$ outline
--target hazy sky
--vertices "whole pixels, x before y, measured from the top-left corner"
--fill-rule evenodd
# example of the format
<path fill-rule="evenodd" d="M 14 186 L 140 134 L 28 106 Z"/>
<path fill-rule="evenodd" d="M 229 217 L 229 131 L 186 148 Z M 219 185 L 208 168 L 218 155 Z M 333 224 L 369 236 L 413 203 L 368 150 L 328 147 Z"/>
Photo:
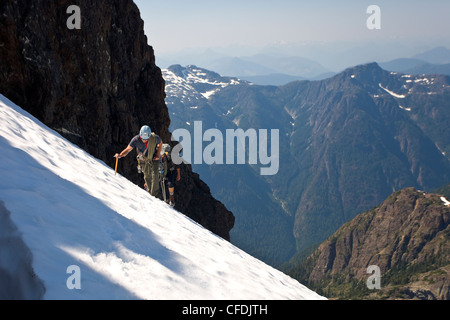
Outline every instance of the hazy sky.
<path fill-rule="evenodd" d="M 373 1 L 357 0 L 316 0 L 310 1 L 292 0 L 177 0 L 135 0 L 145 24 L 145 31 L 150 43 L 158 54 L 178 51 L 187 48 L 211 48 L 233 46 L 246 46 L 261 47 L 277 43 L 281 44 L 307 42 L 358 41 L 386 41 L 413 42 L 418 45 L 425 44 L 450 46 L 450 0 L 377 0 Z M 369 5 L 378 5 L 381 10 L 381 30 L 369 30 L 365 24 L 370 15 L 366 12 Z"/>

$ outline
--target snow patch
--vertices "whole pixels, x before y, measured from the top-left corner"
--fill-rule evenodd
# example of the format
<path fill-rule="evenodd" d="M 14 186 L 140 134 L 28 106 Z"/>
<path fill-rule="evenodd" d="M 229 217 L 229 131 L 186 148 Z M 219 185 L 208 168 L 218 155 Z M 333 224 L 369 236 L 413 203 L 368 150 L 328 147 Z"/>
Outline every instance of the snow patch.
<path fill-rule="evenodd" d="M 396 98 L 399 98 L 402 99 L 407 97 L 404 95 L 400 95 L 391 91 L 386 88 L 383 87 L 381 83 L 379 83 L 379 87 L 388 93 L 392 96 Z"/>
<path fill-rule="evenodd" d="M 445 206 L 450 206 L 450 202 L 444 197 L 440 197 L 441 201 L 443 202 Z"/>
<path fill-rule="evenodd" d="M 200 93 L 207 99 L 208 99 L 218 91 L 217 89 L 213 89 L 215 90 L 211 90 L 204 93 Z"/>
<path fill-rule="evenodd" d="M 403 110 L 405 110 L 409 112 L 411 112 L 411 108 L 407 108 L 400 105 L 399 104 L 399 108 Z"/>

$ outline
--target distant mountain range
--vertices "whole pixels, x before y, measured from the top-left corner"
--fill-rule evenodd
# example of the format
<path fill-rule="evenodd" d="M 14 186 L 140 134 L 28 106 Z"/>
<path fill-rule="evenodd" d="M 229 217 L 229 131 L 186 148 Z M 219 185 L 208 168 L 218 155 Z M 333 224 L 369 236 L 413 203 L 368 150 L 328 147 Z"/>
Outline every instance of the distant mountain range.
<path fill-rule="evenodd" d="M 425 62 L 433 64 L 449 64 L 450 62 L 450 50 L 443 46 L 440 46 L 424 52 L 419 54 L 414 55 L 413 58 L 414 58 L 425 61 Z"/>
<path fill-rule="evenodd" d="M 236 78 L 222 77 L 218 74 L 195 66 L 173 66 L 163 71 L 166 81 L 167 103 L 171 118 L 171 131 L 177 128 L 193 129 L 193 121 L 203 121 L 203 128 L 234 129 L 280 129 L 280 170 L 276 176 L 261 177 L 254 167 L 246 165 L 194 165 L 194 169 L 211 188 L 213 194 L 235 214 L 236 222 L 231 234 L 231 241 L 247 251 L 271 264 L 278 265 L 288 260 L 294 253 L 305 250 L 323 241 L 343 224 L 362 212 L 380 204 L 393 192 L 410 187 L 428 191 L 450 182 L 450 78 L 442 75 L 419 76 L 386 71 L 375 63 L 350 68 L 332 77 L 321 81 L 296 81 L 283 86 L 259 86 Z"/>
<path fill-rule="evenodd" d="M 411 58 L 401 58 L 380 64 L 380 66 L 386 70 L 408 74 L 441 74 L 450 75 L 450 50 L 444 47 L 438 47 L 428 51 L 416 55 Z"/>
<path fill-rule="evenodd" d="M 322 80 L 336 75 L 337 73 L 325 67 L 320 63 L 312 59 L 291 55 L 276 52 L 243 56 L 228 56 L 219 54 L 211 50 L 207 50 L 202 54 L 187 54 L 184 60 L 191 61 L 198 61 L 202 67 L 216 72 L 223 76 L 227 76 L 236 77 L 260 85 L 284 85 L 290 82 L 298 80 Z M 386 61 L 382 60 L 379 64 L 385 70 L 410 74 L 441 74 L 450 75 L 450 50 L 444 47 L 437 47 L 430 50 L 408 57 L 404 57 Z M 370 62 L 370 56 L 368 56 L 366 62 Z M 168 63 L 163 60 L 162 63 Z"/>
<path fill-rule="evenodd" d="M 247 56 L 224 56 L 211 51 L 208 51 L 203 54 L 189 55 L 184 60 L 190 59 L 190 61 L 201 61 L 203 67 L 210 70 L 213 70 L 223 76 L 229 76 L 238 78 L 262 85 L 282 85 L 295 80 L 312 79 L 322 79 L 333 74 L 335 74 L 317 62 L 303 57 L 269 54 L 259 54 Z M 162 64 L 168 64 L 163 59 Z"/>
<path fill-rule="evenodd" d="M 285 57 L 277 57 L 269 55 L 260 54 L 252 56 L 246 57 L 223 58 L 213 61 L 208 67 L 222 75 L 227 76 L 233 76 L 262 85 L 281 85 L 296 80 L 300 80 L 321 77 L 319 76 L 326 75 L 331 72 L 318 63 L 312 60 L 304 58 L 291 56 Z"/>

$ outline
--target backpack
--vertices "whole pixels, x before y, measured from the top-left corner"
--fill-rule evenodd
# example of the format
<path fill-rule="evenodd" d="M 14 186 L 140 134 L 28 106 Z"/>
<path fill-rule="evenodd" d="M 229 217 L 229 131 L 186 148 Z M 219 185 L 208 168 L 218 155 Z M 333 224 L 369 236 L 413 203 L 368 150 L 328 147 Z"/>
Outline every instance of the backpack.
<path fill-rule="evenodd" d="M 137 160 L 138 158 L 138 162 L 141 162 L 152 161 L 155 155 L 157 144 L 157 136 L 156 134 L 152 132 L 147 144 L 147 147 L 141 154 L 137 148 L 136 150 L 138 154 Z"/>
<path fill-rule="evenodd" d="M 153 160 L 153 159 L 155 155 L 157 144 L 157 135 L 153 132 L 152 132 L 147 144 L 147 148 L 144 152 L 144 157 L 145 155 L 146 159 L 150 161 Z"/>

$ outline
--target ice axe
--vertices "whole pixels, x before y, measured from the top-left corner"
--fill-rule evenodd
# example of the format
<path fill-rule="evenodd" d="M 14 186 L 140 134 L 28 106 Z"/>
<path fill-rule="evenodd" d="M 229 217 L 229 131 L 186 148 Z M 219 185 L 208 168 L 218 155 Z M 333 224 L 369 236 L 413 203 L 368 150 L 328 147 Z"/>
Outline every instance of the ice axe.
<path fill-rule="evenodd" d="M 117 174 L 117 170 L 119 157 L 116 157 L 115 172 L 115 176 Z"/>

